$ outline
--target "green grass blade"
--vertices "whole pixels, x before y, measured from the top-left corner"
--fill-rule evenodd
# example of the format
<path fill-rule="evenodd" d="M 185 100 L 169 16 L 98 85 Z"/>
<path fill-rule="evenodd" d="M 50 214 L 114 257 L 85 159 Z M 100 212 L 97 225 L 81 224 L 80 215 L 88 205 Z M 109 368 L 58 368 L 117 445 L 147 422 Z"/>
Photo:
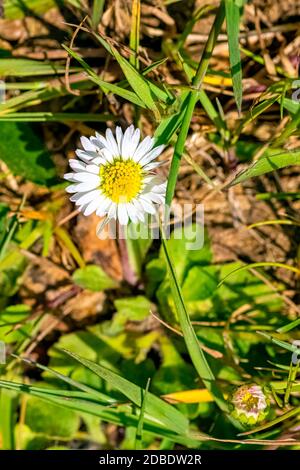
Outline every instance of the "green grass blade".
<path fill-rule="evenodd" d="M 288 343 L 285 341 L 278 339 L 271 335 L 265 332 L 259 331 L 257 331 L 258 334 L 266 338 L 278 346 L 288 351 L 293 353 L 297 353 L 299 351 L 299 347 L 297 345 Z"/>
<path fill-rule="evenodd" d="M 291 271 L 299 275 L 300 273 L 300 269 L 297 268 L 283 263 L 273 262 L 258 262 L 254 263 L 250 263 L 246 265 L 244 265 L 236 269 L 235 269 L 229 273 L 222 279 L 218 285 L 218 287 L 222 286 L 228 277 L 229 277 L 233 274 L 246 270 L 253 269 L 261 267 L 274 267 L 283 268 Z"/>
<path fill-rule="evenodd" d="M 279 333 L 285 333 L 289 331 L 290 331 L 295 328 L 299 325 L 300 325 L 300 318 L 299 318 L 295 320 L 282 327 L 278 328 L 276 331 Z"/>
<path fill-rule="evenodd" d="M 0 399 L 0 415 L 1 417 L 0 422 L 0 426 L 2 437 L 2 450 L 13 450 L 15 447 L 14 429 L 15 421 L 14 417 L 15 413 L 15 399 L 16 397 L 15 392 L 8 390 L 1 390 Z"/>
<path fill-rule="evenodd" d="M 244 436 L 258 432 L 263 431 L 290 418 L 297 415 L 300 411 L 300 407 L 297 407 L 283 414 L 277 418 L 253 429 L 250 431 L 244 432 L 239 434 L 239 436 Z"/>
<path fill-rule="evenodd" d="M 132 406 L 125 404 L 120 405 L 120 411 L 118 406 L 103 406 L 96 402 L 92 401 L 88 395 L 86 398 L 71 391 L 64 391 L 49 389 L 44 387 L 40 388 L 35 387 L 26 384 L 6 381 L 0 381 L 0 388 L 28 394 L 49 402 L 71 409 L 78 412 L 85 413 L 98 417 L 105 421 L 121 426 L 130 427 L 138 427 L 138 416 L 132 413 Z M 145 416 L 144 430 L 153 435 L 155 438 L 160 437 L 165 438 L 186 446 L 197 448 L 200 442 L 193 438 L 183 434 L 178 434 L 174 432 L 169 428 L 161 426 L 157 423 L 149 422 Z"/>
<path fill-rule="evenodd" d="M 151 88 L 148 82 L 145 77 L 136 70 L 113 46 L 111 46 L 111 50 L 113 55 L 119 64 L 128 82 L 136 94 L 148 109 L 152 110 L 157 118 L 159 118 L 160 114 L 153 97 Z"/>
<path fill-rule="evenodd" d="M 137 428 L 135 442 L 135 449 L 137 449 L 142 448 L 141 443 L 142 445 L 142 436 L 144 421 L 144 417 L 145 413 L 147 396 L 150 384 L 150 379 L 148 379 L 145 390 L 142 400 L 142 405 L 140 410 L 140 414 Z"/>
<path fill-rule="evenodd" d="M 68 385 L 78 389 L 87 394 L 95 399 L 109 403 L 114 403 L 114 400 L 106 399 L 105 395 L 91 387 L 88 386 L 70 378 L 70 377 L 64 375 L 48 367 L 24 357 L 12 354 L 12 356 L 29 364 L 36 367 L 41 370 L 47 372 L 68 384 Z"/>
<path fill-rule="evenodd" d="M 192 84 L 195 89 L 196 90 L 189 93 L 186 108 L 181 127 L 175 147 L 168 179 L 166 194 L 166 202 L 167 206 L 170 206 L 174 195 L 181 159 L 184 149 L 195 105 L 198 99 L 198 91 L 200 90 L 204 77 L 207 71 L 208 65 L 222 25 L 225 17 L 224 2 L 222 1 L 217 13 L 206 44 L 194 78 Z"/>
<path fill-rule="evenodd" d="M 296 132 L 299 126 L 300 122 L 300 108 L 297 113 L 293 115 L 291 120 L 285 127 L 278 137 L 276 138 L 272 144 L 273 147 L 277 147 L 283 145 L 290 136 Z"/>
<path fill-rule="evenodd" d="M 189 100 L 189 93 L 185 92 L 181 97 L 181 103 L 179 111 L 174 114 L 163 119 L 157 128 L 154 135 L 156 139 L 156 144 L 159 145 L 164 144 L 168 144 L 180 126 L 182 122 L 184 117 L 187 104 Z"/>
<path fill-rule="evenodd" d="M 92 68 L 75 52 L 66 46 L 64 44 L 63 46 L 71 56 L 77 60 L 87 73 L 92 81 L 98 85 L 106 94 L 110 92 L 122 97 L 128 101 L 132 102 L 132 103 L 142 107 L 146 107 L 145 103 L 139 98 L 137 94 L 133 92 L 120 87 L 114 84 L 106 82 L 100 78 Z"/>
<path fill-rule="evenodd" d="M 299 149 L 294 151 L 284 151 L 274 155 L 267 156 L 263 156 L 253 163 L 245 170 L 241 172 L 229 183 L 228 187 L 230 187 L 245 181 L 251 178 L 263 175 L 272 171 L 287 167 L 293 165 L 300 165 L 300 153 Z"/>
<path fill-rule="evenodd" d="M 284 397 L 284 404 L 286 407 L 289 403 L 290 395 L 292 391 L 292 386 L 296 379 L 299 368 L 299 361 L 295 364 L 294 365 L 292 360 L 290 363 L 289 373 L 287 383 L 287 385 Z"/>
<path fill-rule="evenodd" d="M 78 113 L 63 113 L 41 112 L 20 112 L 16 113 L 9 113 L 4 115 L 0 115 L 0 121 L 31 122 L 70 122 L 68 121 L 77 122 L 106 122 L 109 120 L 113 121 L 117 119 L 115 116 L 108 114 Z"/>
<path fill-rule="evenodd" d="M 175 268 L 171 258 L 163 232 L 162 233 L 162 245 L 168 271 L 171 289 L 173 296 L 175 306 L 178 316 L 187 349 L 189 353 L 194 366 L 207 389 L 210 391 L 215 398 L 216 402 L 223 411 L 228 411 L 227 403 L 225 401 L 221 392 L 218 387 L 213 373 L 207 361 L 204 353 L 200 347 L 197 337 L 192 325 L 187 311 L 185 305 L 182 294 L 181 289 L 177 280 Z"/>
<path fill-rule="evenodd" d="M 233 83 L 233 88 L 235 99 L 237 106 L 239 112 L 241 112 L 242 96 L 242 73 L 241 60 L 239 46 L 239 35 L 240 13 L 240 9 L 243 5 L 244 1 L 242 0 L 225 0 L 226 22 L 228 40 L 231 75 Z"/>
<path fill-rule="evenodd" d="M 232 139 L 232 144 L 236 144 L 236 143 L 240 137 L 240 135 L 243 129 L 250 123 L 254 121 L 263 113 L 267 110 L 278 100 L 278 96 L 276 95 L 262 102 L 261 102 L 249 110 L 240 124 L 237 128 Z"/>
<path fill-rule="evenodd" d="M 29 59 L 17 58 L 1 58 L 0 63 L 0 76 L 4 77 L 13 76 L 19 77 L 24 76 L 35 76 L 59 74 L 65 74 L 65 67 L 54 63 L 43 61 L 38 61 Z M 69 71 L 80 71 L 80 68 L 73 68 Z"/>
<path fill-rule="evenodd" d="M 92 12 L 91 22 L 93 30 L 96 30 L 98 26 L 102 16 L 105 2 L 105 0 L 95 0 L 93 1 Z"/>
<path fill-rule="evenodd" d="M 53 397 L 62 398 L 69 398 L 87 400 L 93 402 L 97 404 L 106 405 L 111 405 L 119 402 L 110 397 L 100 393 L 93 389 L 88 390 L 88 386 L 86 391 L 82 391 L 63 390 L 27 385 L 32 393 L 34 392 L 41 395 L 46 394 Z M 0 388 L 11 385 L 11 389 L 16 390 L 20 387 L 24 386 L 24 390 L 26 390 L 26 385 L 21 383 L 0 380 Z M 66 382 L 67 376 L 63 376 L 62 380 L 70 385 L 75 386 L 74 383 Z M 76 386 L 79 385 L 82 390 L 84 389 L 84 385 L 77 382 Z M 56 371 L 50 370 L 51 374 Z M 58 375 L 56 376 L 61 379 Z"/>
<path fill-rule="evenodd" d="M 141 7 L 140 0 L 133 0 L 132 5 L 132 20 L 130 38 L 130 49 L 134 52 L 130 56 L 129 60 L 130 64 L 138 70 L 139 66 L 138 54 L 139 50 L 140 32 L 140 9 Z"/>
<path fill-rule="evenodd" d="M 176 409 L 159 398 L 149 392 L 147 398 L 145 413 L 147 419 L 166 427 L 180 434 L 186 434 L 188 431 L 188 420 Z M 64 352 L 92 371 L 122 393 L 137 406 L 141 407 L 143 402 L 144 390 L 140 387 L 136 385 L 124 378 L 102 366 L 91 361 L 83 358 L 76 354 L 69 351 L 64 350 Z"/>

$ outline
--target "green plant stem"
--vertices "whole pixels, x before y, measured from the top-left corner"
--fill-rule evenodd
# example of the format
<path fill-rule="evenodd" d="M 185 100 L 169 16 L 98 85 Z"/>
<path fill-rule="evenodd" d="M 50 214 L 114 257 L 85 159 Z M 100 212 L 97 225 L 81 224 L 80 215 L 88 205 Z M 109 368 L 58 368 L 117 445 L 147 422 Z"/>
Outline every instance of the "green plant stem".
<path fill-rule="evenodd" d="M 192 86 L 196 89 L 190 93 L 185 113 L 180 131 L 176 142 L 167 185 L 166 198 L 166 205 L 170 206 L 173 198 L 181 159 L 184 149 L 194 109 L 199 97 L 198 93 L 201 88 L 204 77 L 207 71 L 208 65 L 219 33 L 225 17 L 225 13 L 224 2 L 222 1 L 217 13 L 200 61 L 195 75 L 192 82 Z"/>

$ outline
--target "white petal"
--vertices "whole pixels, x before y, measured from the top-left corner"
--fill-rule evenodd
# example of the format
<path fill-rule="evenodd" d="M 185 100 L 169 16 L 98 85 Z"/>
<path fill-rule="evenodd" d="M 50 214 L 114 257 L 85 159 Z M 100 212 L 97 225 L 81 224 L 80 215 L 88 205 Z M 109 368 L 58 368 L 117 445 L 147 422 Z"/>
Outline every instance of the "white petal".
<path fill-rule="evenodd" d="M 86 151 L 94 151 L 96 150 L 94 145 L 93 144 L 87 137 L 83 136 L 80 139 L 82 146 Z"/>
<path fill-rule="evenodd" d="M 74 176 L 74 180 L 78 182 L 84 182 L 93 184 L 98 185 L 100 184 L 100 180 L 99 176 L 88 172 L 78 172 L 73 174 Z"/>
<path fill-rule="evenodd" d="M 152 186 L 151 191 L 152 192 L 153 192 L 164 195 L 166 192 L 166 183 L 163 183 L 163 184 Z"/>
<path fill-rule="evenodd" d="M 66 188 L 66 192 L 69 193 L 76 193 L 77 191 L 78 184 L 75 184 L 71 185 Z"/>
<path fill-rule="evenodd" d="M 164 198 L 162 195 L 157 194 L 153 192 L 150 192 L 146 194 L 143 194 L 143 198 L 149 202 L 154 202 L 158 204 L 161 204 L 163 202 Z"/>
<path fill-rule="evenodd" d="M 152 203 L 150 203 L 141 196 L 139 197 L 139 201 L 143 207 L 143 209 L 147 212 L 151 214 L 155 214 L 156 212 L 156 210 Z"/>
<path fill-rule="evenodd" d="M 150 171 L 163 165 L 167 162 L 163 161 L 159 161 L 161 162 L 152 162 L 143 166 L 143 170 L 148 171 Z"/>
<path fill-rule="evenodd" d="M 98 166 L 102 165 L 106 163 L 106 159 L 104 157 L 98 156 L 96 158 L 92 160 L 92 164 L 94 165 L 98 165 Z"/>
<path fill-rule="evenodd" d="M 89 162 L 98 156 L 97 152 L 87 151 L 82 150 L 78 149 L 75 152 L 78 157 L 83 161 L 87 163 Z"/>
<path fill-rule="evenodd" d="M 123 137 L 122 146 L 122 150 L 121 155 L 124 160 L 128 159 L 131 155 L 132 157 L 131 148 L 131 144 L 132 136 L 134 131 L 134 127 L 135 126 L 131 125 L 126 130 Z"/>
<path fill-rule="evenodd" d="M 86 215 L 86 216 L 90 215 L 94 212 L 95 212 L 101 202 L 102 201 L 98 198 L 95 198 L 90 202 L 84 211 L 84 215 Z"/>
<path fill-rule="evenodd" d="M 70 167 L 75 171 L 81 171 L 85 170 L 86 166 L 84 163 L 76 159 L 70 159 L 69 162 L 68 161 Z"/>
<path fill-rule="evenodd" d="M 133 223 L 137 223 L 139 219 L 138 220 L 137 212 L 138 212 L 134 205 L 131 203 L 127 203 L 126 208 L 127 206 L 127 209 L 128 215 L 130 219 Z"/>
<path fill-rule="evenodd" d="M 143 140 L 138 146 L 133 156 L 133 159 L 138 162 L 143 156 L 151 150 L 155 142 L 155 139 L 148 136 L 143 139 Z"/>
<path fill-rule="evenodd" d="M 108 143 L 104 137 L 100 134 L 97 132 L 95 133 L 96 137 L 91 138 L 91 140 L 97 147 L 101 149 L 105 147 L 106 148 L 108 148 Z"/>
<path fill-rule="evenodd" d="M 111 130 L 111 129 L 108 128 L 106 131 L 106 139 L 109 145 L 108 149 L 109 149 L 113 156 L 116 157 L 120 155 L 120 153 L 118 147 L 118 146 Z"/>
<path fill-rule="evenodd" d="M 96 133 L 97 135 L 97 137 L 91 137 L 90 139 L 93 145 L 95 146 L 96 152 L 98 152 L 102 149 L 106 147 L 106 141 L 103 137 Z"/>
<path fill-rule="evenodd" d="M 76 182 L 76 179 L 74 179 L 75 173 L 67 173 L 63 175 L 63 178 L 68 181 L 75 182 Z"/>
<path fill-rule="evenodd" d="M 132 158 L 138 146 L 140 139 L 140 130 L 137 128 L 134 132 L 132 138 L 130 148 L 131 146 L 131 155 L 130 155 Z"/>
<path fill-rule="evenodd" d="M 101 217 L 108 213 L 109 210 L 112 203 L 112 202 L 110 199 L 106 198 L 104 198 L 103 201 L 99 207 L 96 212 L 97 216 L 99 216 Z"/>
<path fill-rule="evenodd" d="M 156 158 L 161 154 L 165 146 L 163 145 L 159 145 L 161 146 L 156 147 L 144 156 L 139 162 L 140 165 L 143 166 L 149 163 Z"/>
<path fill-rule="evenodd" d="M 99 238 L 100 238 L 101 233 L 106 225 L 107 225 L 107 222 L 108 224 L 110 220 L 107 216 L 105 219 L 100 222 L 99 223 L 97 226 L 96 233 Z"/>
<path fill-rule="evenodd" d="M 134 206 L 136 210 L 136 214 L 140 221 L 143 222 L 144 222 L 144 212 L 145 212 L 143 207 L 140 202 L 136 199 L 135 199 L 130 202 L 134 205 Z"/>
<path fill-rule="evenodd" d="M 160 177 L 156 175 L 150 175 L 145 177 L 144 176 L 145 190 L 146 191 L 152 190 L 154 191 L 158 191 L 160 192 L 166 189 L 166 186 L 167 182 Z"/>
<path fill-rule="evenodd" d="M 90 194 L 90 192 L 86 192 L 88 193 L 76 193 L 71 196 L 70 199 L 71 202 L 75 202 L 79 200 L 79 198 L 80 198 L 87 194 Z"/>
<path fill-rule="evenodd" d="M 121 225 L 127 225 L 128 223 L 128 215 L 125 202 L 120 204 L 118 204 L 118 219 Z"/>
<path fill-rule="evenodd" d="M 112 203 L 108 211 L 108 214 L 107 215 L 109 219 L 116 219 L 117 215 L 117 204 L 112 202 Z"/>
<path fill-rule="evenodd" d="M 93 200 L 99 200 L 99 199 L 101 196 L 101 192 L 98 190 L 94 190 L 83 194 L 83 196 L 81 192 L 81 196 L 77 199 L 76 204 L 77 205 L 82 205 L 90 203 Z"/>
<path fill-rule="evenodd" d="M 84 192 L 95 189 L 98 185 L 98 183 L 90 182 L 84 182 L 76 184 L 70 186 L 66 188 L 67 193 Z"/>
<path fill-rule="evenodd" d="M 116 137 L 119 153 L 119 155 L 121 155 L 122 147 L 123 133 L 121 127 L 117 126 L 116 129 Z"/>
<path fill-rule="evenodd" d="M 103 157 L 106 163 L 107 162 L 112 163 L 114 161 L 114 157 L 111 152 L 111 151 L 106 148 L 105 148 L 101 150 L 101 154 Z"/>
<path fill-rule="evenodd" d="M 78 210 L 82 212 L 84 212 L 87 206 L 87 204 L 79 206 L 78 205 Z"/>
<path fill-rule="evenodd" d="M 99 173 L 99 166 L 95 164 L 89 164 L 88 166 L 87 164 L 85 170 L 90 173 L 98 175 Z"/>

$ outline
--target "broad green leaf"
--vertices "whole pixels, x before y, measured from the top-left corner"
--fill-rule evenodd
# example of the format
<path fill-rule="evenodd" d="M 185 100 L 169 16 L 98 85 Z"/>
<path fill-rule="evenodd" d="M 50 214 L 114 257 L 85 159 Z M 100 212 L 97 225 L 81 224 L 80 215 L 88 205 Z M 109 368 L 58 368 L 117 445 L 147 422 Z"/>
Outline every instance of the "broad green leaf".
<path fill-rule="evenodd" d="M 114 303 L 117 309 L 117 311 L 120 317 L 122 316 L 124 319 L 132 321 L 141 321 L 145 319 L 150 313 L 151 303 L 146 297 L 140 295 L 138 296 L 125 298 L 115 299 Z"/>
<path fill-rule="evenodd" d="M 233 83 L 233 88 L 235 99 L 239 112 L 241 111 L 242 95 L 242 73 L 241 60 L 239 46 L 239 32 L 240 14 L 240 10 L 245 0 L 225 0 L 226 22 L 228 40 L 230 65 L 231 71 L 231 75 Z"/>
<path fill-rule="evenodd" d="M 212 254 L 208 237 L 206 237 L 203 227 L 199 224 L 191 224 L 181 228 L 175 228 L 170 237 L 166 242 L 167 248 L 172 254 L 172 258 L 176 266 L 176 272 L 177 278 L 181 286 L 188 269 L 193 265 L 197 264 L 205 266 L 211 262 L 212 258 Z M 191 245 L 195 245 L 199 241 L 199 249 L 190 249 Z M 161 247 L 160 257 L 164 259 L 163 250 Z M 200 245 L 202 241 L 203 246 Z"/>
<path fill-rule="evenodd" d="M 29 306 L 21 304 L 19 305 L 13 305 L 7 306 L 4 310 L 0 312 L 0 341 L 3 341 L 7 343 L 12 343 L 18 341 L 24 340 L 29 335 L 33 325 L 28 322 L 24 323 L 20 328 L 15 329 L 14 327 L 19 324 L 23 323 L 30 314 L 31 310 Z"/>
<path fill-rule="evenodd" d="M 103 291 L 101 290 L 116 288 L 118 284 L 106 274 L 100 266 L 90 265 L 85 267 L 78 269 L 73 273 L 73 279 L 76 284 L 85 289 L 88 289 L 92 291 Z"/>
<path fill-rule="evenodd" d="M 300 165 L 300 153 L 299 149 L 294 151 L 284 151 L 274 155 L 268 156 L 263 156 L 256 161 L 245 170 L 241 172 L 230 182 L 228 186 L 232 186 L 240 183 L 245 181 L 250 178 L 257 177 L 275 170 L 287 167 L 293 165 Z"/>
<path fill-rule="evenodd" d="M 41 185 L 50 186 L 57 183 L 55 167 L 51 159 L 50 154 L 38 136 L 27 123 L 2 122 L 0 126 L 0 160 L 3 160 L 12 172 L 14 174 L 22 177 Z"/>
<path fill-rule="evenodd" d="M 182 289 L 183 295 L 186 301 L 203 300 L 212 296 L 216 290 L 218 285 L 218 272 L 216 266 L 193 266 L 188 272 L 185 280 L 183 284 Z"/>
<path fill-rule="evenodd" d="M 66 408 L 49 403 L 45 407 L 45 403 L 41 400 L 35 397 L 29 397 L 26 404 L 26 419 L 25 423 L 29 426 L 32 431 L 50 436 L 66 438 L 72 439 L 79 427 L 80 422 L 77 414 L 67 408 Z"/>
<path fill-rule="evenodd" d="M 30 12 L 34 12 L 36 15 L 40 15 L 46 12 L 51 8 L 55 7 L 58 3 L 54 0 L 4 0 L 3 4 L 4 12 L 4 18 L 13 20 L 22 18 Z"/>

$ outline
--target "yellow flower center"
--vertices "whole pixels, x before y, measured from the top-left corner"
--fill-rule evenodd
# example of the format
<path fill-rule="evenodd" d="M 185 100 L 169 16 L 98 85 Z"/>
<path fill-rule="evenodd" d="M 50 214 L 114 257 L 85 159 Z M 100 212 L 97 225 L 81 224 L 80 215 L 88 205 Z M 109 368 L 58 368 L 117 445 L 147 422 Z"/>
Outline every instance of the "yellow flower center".
<path fill-rule="evenodd" d="M 104 195 L 116 203 L 124 203 L 129 202 L 134 198 L 135 198 L 140 191 L 142 187 L 143 174 L 142 167 L 137 163 L 130 159 L 128 160 L 117 160 L 112 163 L 108 163 L 100 167 L 100 171 L 101 183 L 100 187 Z"/>
<path fill-rule="evenodd" d="M 246 392 L 242 399 L 242 401 L 248 412 L 249 411 L 250 411 L 256 407 L 260 398 L 253 396 L 250 392 Z"/>

